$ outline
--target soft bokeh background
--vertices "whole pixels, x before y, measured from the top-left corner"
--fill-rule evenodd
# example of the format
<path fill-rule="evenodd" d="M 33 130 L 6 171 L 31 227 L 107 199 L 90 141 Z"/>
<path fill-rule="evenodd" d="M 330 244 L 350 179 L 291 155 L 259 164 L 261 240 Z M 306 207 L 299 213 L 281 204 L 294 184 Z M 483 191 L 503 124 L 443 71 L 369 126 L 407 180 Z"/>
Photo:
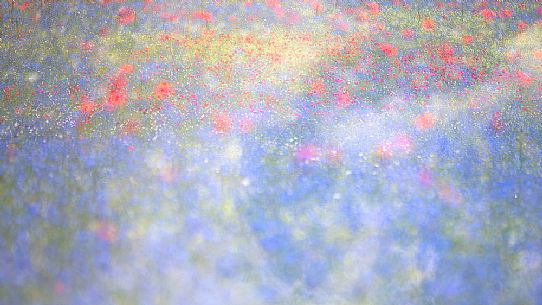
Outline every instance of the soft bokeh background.
<path fill-rule="evenodd" d="M 388 304 L 521 305 L 542 304 L 542 124 L 541 116 L 542 8 L 539 1 L 380 1 L 310 0 L 122 1 L 1 1 L 0 11 L 0 305 L 49 304 L 232 304 Z"/>

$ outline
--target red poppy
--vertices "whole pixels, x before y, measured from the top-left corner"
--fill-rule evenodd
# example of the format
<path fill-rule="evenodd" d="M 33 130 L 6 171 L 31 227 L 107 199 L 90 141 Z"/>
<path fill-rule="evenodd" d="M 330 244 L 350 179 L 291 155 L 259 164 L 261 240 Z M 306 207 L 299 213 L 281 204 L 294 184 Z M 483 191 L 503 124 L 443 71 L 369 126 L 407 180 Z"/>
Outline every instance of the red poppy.
<path fill-rule="evenodd" d="M 126 7 L 122 7 L 118 9 L 117 18 L 117 22 L 120 24 L 125 25 L 133 22 L 135 19 L 136 14 L 134 10 L 130 8 Z"/>
<path fill-rule="evenodd" d="M 18 9 L 22 11 L 26 10 L 26 8 L 34 6 L 32 5 L 34 4 L 30 1 L 26 2 L 28 1 L 22 1 L 24 2 L 20 5 L 18 4 L 18 0 L 15 4 L 15 5 Z M 15 2 L 14 0 L 13 2 Z"/>
<path fill-rule="evenodd" d="M 223 134 L 227 132 L 231 129 L 232 125 L 232 121 L 230 117 L 227 113 L 216 113 L 216 114 L 212 116 L 212 127 L 214 132 L 216 133 Z"/>
<path fill-rule="evenodd" d="M 122 66 L 119 69 L 118 73 L 121 74 L 131 74 L 133 71 L 133 65 L 131 64 L 126 64 Z"/>
<path fill-rule="evenodd" d="M 447 63 L 449 63 L 453 62 L 454 56 L 454 50 L 448 43 L 444 43 L 438 50 L 438 55 L 441 60 Z"/>
<path fill-rule="evenodd" d="M 388 43 L 380 43 L 382 44 L 378 44 L 377 46 L 384 55 L 388 57 L 395 57 L 397 54 L 397 49 L 392 45 Z"/>
<path fill-rule="evenodd" d="M 99 35 L 102 36 L 107 36 L 109 32 L 109 29 L 107 27 L 103 27 L 99 29 Z"/>
<path fill-rule="evenodd" d="M 378 15 L 379 13 L 379 4 L 375 2 L 370 2 L 366 4 L 369 10 L 369 14 L 370 13 L 373 15 Z"/>
<path fill-rule="evenodd" d="M 516 78 L 519 83 L 524 86 L 529 86 L 532 82 L 534 79 L 534 77 L 530 75 L 520 71 L 519 71 L 517 72 L 516 73 Z"/>
<path fill-rule="evenodd" d="M 170 83 L 163 81 L 162 81 L 155 86 L 154 91 L 154 97 L 159 100 L 162 100 L 167 98 L 173 95 L 174 91 Z"/>
<path fill-rule="evenodd" d="M 421 23 L 422 28 L 427 31 L 431 31 L 435 28 L 435 24 L 433 20 L 429 18 L 425 18 Z"/>
<path fill-rule="evenodd" d="M 516 25 L 518 29 L 518 30 L 523 31 L 525 31 L 527 29 L 528 25 L 527 23 L 523 21 L 519 21 L 519 23 L 518 21 Z"/>
<path fill-rule="evenodd" d="M 82 42 L 80 45 L 81 50 L 86 51 L 91 51 L 93 49 L 94 45 L 92 42 L 88 42 L 89 41 L 85 42 Z"/>
<path fill-rule="evenodd" d="M 461 40 L 462 44 L 466 44 L 464 45 L 471 44 L 473 41 L 473 36 L 471 35 L 463 35 L 461 38 Z"/>
<path fill-rule="evenodd" d="M 127 94 L 125 90 L 124 89 L 116 88 L 111 88 L 113 89 L 109 90 L 106 98 L 106 102 L 108 106 L 112 106 L 115 107 L 120 106 L 126 103 L 127 101 Z"/>
<path fill-rule="evenodd" d="M 503 9 L 498 12 L 499 17 L 502 18 L 510 18 L 512 15 L 511 11 L 508 9 Z"/>
<path fill-rule="evenodd" d="M 487 21 L 491 21 L 495 16 L 495 13 L 491 10 L 487 9 L 483 9 L 480 11 L 480 15 Z"/>
<path fill-rule="evenodd" d="M 192 17 L 195 19 L 199 19 L 209 23 L 211 22 L 213 17 L 211 13 L 207 11 L 201 10 L 200 10 L 192 13 Z"/>
<path fill-rule="evenodd" d="M 312 2 L 311 0 L 311 5 L 313 9 L 314 11 L 315 9 L 315 12 L 319 13 L 323 11 L 322 5 L 317 1 L 313 0 Z"/>
<path fill-rule="evenodd" d="M 93 102 L 84 94 L 83 94 L 80 99 L 81 99 L 80 110 L 84 113 L 90 113 L 94 111 L 95 106 Z"/>
<path fill-rule="evenodd" d="M 322 80 L 317 80 L 311 83 L 311 87 L 310 94 L 317 95 L 321 95 L 325 93 L 325 85 Z"/>
<path fill-rule="evenodd" d="M 123 74 L 119 74 L 111 78 L 109 86 L 110 89 L 123 89 L 127 86 L 127 82 Z"/>

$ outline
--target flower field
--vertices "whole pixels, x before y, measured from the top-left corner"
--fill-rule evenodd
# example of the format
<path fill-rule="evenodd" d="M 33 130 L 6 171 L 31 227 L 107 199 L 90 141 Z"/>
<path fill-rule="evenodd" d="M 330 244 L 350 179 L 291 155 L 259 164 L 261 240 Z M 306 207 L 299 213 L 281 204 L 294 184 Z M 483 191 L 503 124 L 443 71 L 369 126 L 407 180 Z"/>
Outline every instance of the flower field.
<path fill-rule="evenodd" d="M 240 0 L 193 1 L 141 0 L 54 1 L 0 0 L 0 305 L 88 304 L 115 305 L 145 304 L 208 305 L 304 304 L 339 305 L 451 304 L 537 305 L 542 303 L 542 9 L 541 1 L 459 0 Z"/>

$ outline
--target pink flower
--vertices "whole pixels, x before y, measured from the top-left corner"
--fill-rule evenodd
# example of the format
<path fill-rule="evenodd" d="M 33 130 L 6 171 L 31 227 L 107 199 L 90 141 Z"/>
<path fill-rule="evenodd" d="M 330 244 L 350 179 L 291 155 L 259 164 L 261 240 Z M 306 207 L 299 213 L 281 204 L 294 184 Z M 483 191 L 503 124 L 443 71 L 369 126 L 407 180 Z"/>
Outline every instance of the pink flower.
<path fill-rule="evenodd" d="M 214 132 L 220 134 L 224 134 L 231 130 L 232 125 L 232 121 L 230 117 L 227 113 L 217 113 L 213 115 L 211 119 L 212 123 L 212 127 Z"/>
<path fill-rule="evenodd" d="M 296 161 L 302 163 L 306 163 L 310 162 L 317 161 L 319 157 L 318 147 L 312 144 L 305 144 L 298 147 L 295 153 L 295 157 Z"/>
<path fill-rule="evenodd" d="M 403 29 L 401 32 L 402 36 L 406 38 L 412 38 L 414 35 L 414 31 L 411 29 Z"/>
<path fill-rule="evenodd" d="M 245 118 L 241 120 L 239 124 L 239 127 L 242 133 L 249 133 L 253 131 L 254 127 L 253 121 L 248 118 Z"/>
<path fill-rule="evenodd" d="M 350 93 L 347 91 L 338 91 L 340 92 L 336 92 L 334 95 L 336 99 L 336 106 L 342 108 L 342 107 L 346 107 L 352 104 L 352 98 L 350 97 Z"/>

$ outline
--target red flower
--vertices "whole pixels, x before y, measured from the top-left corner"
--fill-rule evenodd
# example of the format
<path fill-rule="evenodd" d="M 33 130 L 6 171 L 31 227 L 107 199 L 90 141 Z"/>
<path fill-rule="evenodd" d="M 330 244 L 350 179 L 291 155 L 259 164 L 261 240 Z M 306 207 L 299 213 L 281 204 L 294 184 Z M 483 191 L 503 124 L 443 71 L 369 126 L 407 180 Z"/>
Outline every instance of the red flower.
<path fill-rule="evenodd" d="M 491 127 L 494 132 L 500 132 L 504 130 L 504 125 L 501 117 L 501 113 L 497 111 L 497 112 L 494 113 L 491 119 L 490 124 Z"/>
<path fill-rule="evenodd" d="M 193 12 L 192 16 L 193 18 L 202 20 L 208 23 L 210 23 L 211 22 L 213 17 L 211 13 L 207 11 L 201 10 Z"/>
<path fill-rule="evenodd" d="M 531 85 L 531 84 L 535 78 L 532 76 L 523 72 L 519 71 L 517 72 L 516 73 L 516 78 L 519 83 L 523 86 L 527 86 Z"/>
<path fill-rule="evenodd" d="M 311 87 L 310 94 L 321 95 L 325 93 L 325 85 L 322 80 L 317 80 L 311 83 Z"/>
<path fill-rule="evenodd" d="M 322 10 L 322 5 L 316 0 L 310 0 L 310 3 L 314 11 L 318 13 L 322 12 L 323 8 Z"/>
<path fill-rule="evenodd" d="M 154 91 L 154 97 L 159 100 L 162 100 L 167 98 L 173 95 L 174 91 L 170 83 L 163 81 L 162 81 L 155 86 Z"/>
<path fill-rule="evenodd" d="M 106 105 L 116 107 L 124 104 L 127 100 L 127 94 L 126 90 L 127 82 L 125 78 L 124 79 L 124 74 L 118 74 L 111 79 L 108 88 L 108 92 L 106 98 Z"/>
<path fill-rule="evenodd" d="M 454 50 L 449 44 L 445 43 L 439 48 L 438 53 L 439 58 L 443 61 L 447 63 L 449 63 L 453 62 L 454 56 Z"/>
<path fill-rule="evenodd" d="M 487 9 L 483 9 L 480 11 L 480 15 L 487 21 L 491 21 L 495 16 L 495 13 L 491 10 Z"/>
<path fill-rule="evenodd" d="M 160 41 L 169 41 L 173 39 L 172 35 L 168 34 L 161 34 L 159 38 Z"/>
<path fill-rule="evenodd" d="M 518 30 L 523 31 L 527 29 L 528 25 L 527 23 L 523 21 L 519 21 L 519 23 L 518 21 L 516 25 L 518 29 Z"/>
<path fill-rule="evenodd" d="M 401 32 L 401 33 L 405 38 L 409 38 L 413 37 L 414 33 L 415 32 L 411 29 L 403 29 Z"/>
<path fill-rule="evenodd" d="M 85 41 L 87 42 L 82 42 L 80 45 L 81 50 L 86 51 L 91 51 L 95 45 L 91 42 Z"/>
<path fill-rule="evenodd" d="M 109 88 L 112 89 L 123 89 L 127 86 L 127 82 L 123 74 L 119 74 L 115 76 L 110 80 Z"/>
<path fill-rule="evenodd" d="M 397 49 L 392 45 L 388 43 L 382 43 L 377 45 L 380 50 L 385 56 L 390 57 L 395 57 L 397 54 Z"/>
<path fill-rule="evenodd" d="M 131 64 L 126 64 L 122 66 L 119 69 L 118 73 L 121 74 L 131 74 L 133 71 L 133 65 Z"/>
<path fill-rule="evenodd" d="M 498 14 L 500 18 L 510 18 L 512 15 L 511 11 L 508 9 L 502 9 L 504 10 L 500 10 Z"/>
<path fill-rule="evenodd" d="M 83 94 L 80 99 L 81 99 L 80 110 L 84 113 L 90 113 L 94 111 L 95 106 L 93 102 L 84 94 Z"/>
<path fill-rule="evenodd" d="M 136 14 L 134 10 L 130 8 L 126 7 L 122 7 L 118 9 L 117 18 L 117 22 L 124 25 L 128 24 L 134 21 L 135 19 Z"/>
<path fill-rule="evenodd" d="M 473 36 L 469 35 L 463 35 L 461 39 L 461 42 L 466 45 L 469 44 L 471 44 L 473 41 Z"/>
<path fill-rule="evenodd" d="M 379 4 L 375 2 L 370 2 L 366 4 L 369 10 L 369 14 L 370 13 L 373 15 L 378 15 L 379 13 Z"/>
<path fill-rule="evenodd" d="M 334 94 L 334 95 L 336 99 L 336 103 L 335 103 L 337 107 L 341 108 L 350 106 L 353 102 L 349 92 L 347 91 L 339 91 Z"/>
<path fill-rule="evenodd" d="M 102 36 L 107 36 L 109 32 L 109 29 L 107 27 L 103 27 L 99 29 L 99 35 Z"/>
<path fill-rule="evenodd" d="M 435 28 L 435 24 L 433 20 L 428 18 L 425 18 L 421 23 L 422 28 L 427 31 L 431 31 Z"/>
<path fill-rule="evenodd" d="M 218 113 L 214 115 L 213 115 L 211 121 L 212 119 L 212 124 L 214 132 L 221 134 L 223 134 L 227 132 L 231 129 L 232 125 L 232 121 L 230 117 L 227 113 Z"/>
<path fill-rule="evenodd" d="M 106 98 L 107 105 L 110 106 L 117 107 L 122 105 L 126 103 L 127 101 L 127 94 L 125 90 L 123 89 L 117 88 L 113 88 L 111 89 L 110 89 Z"/>

